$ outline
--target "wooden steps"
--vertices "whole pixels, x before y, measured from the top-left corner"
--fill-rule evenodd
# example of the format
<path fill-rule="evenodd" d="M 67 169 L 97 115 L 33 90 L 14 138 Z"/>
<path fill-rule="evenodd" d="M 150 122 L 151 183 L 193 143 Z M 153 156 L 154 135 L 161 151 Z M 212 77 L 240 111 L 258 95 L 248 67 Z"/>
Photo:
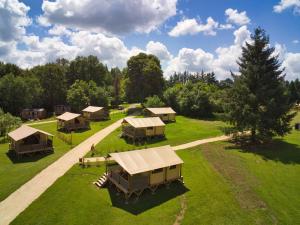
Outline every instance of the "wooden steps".
<path fill-rule="evenodd" d="M 107 174 L 105 173 L 95 182 L 92 183 L 94 184 L 99 188 L 103 188 L 107 182 L 108 181 Z"/>

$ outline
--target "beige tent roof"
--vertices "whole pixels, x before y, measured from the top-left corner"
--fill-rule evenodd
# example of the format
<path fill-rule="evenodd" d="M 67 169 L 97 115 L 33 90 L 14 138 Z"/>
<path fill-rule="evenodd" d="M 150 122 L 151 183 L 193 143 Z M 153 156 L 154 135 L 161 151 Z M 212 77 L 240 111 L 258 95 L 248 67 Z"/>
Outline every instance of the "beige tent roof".
<path fill-rule="evenodd" d="M 129 117 L 131 118 L 126 118 L 122 121 L 128 123 L 132 126 L 136 128 L 154 127 L 161 126 L 165 126 L 165 125 L 159 117 L 140 118 L 133 118 Z"/>
<path fill-rule="evenodd" d="M 9 133 L 8 132 L 8 136 L 12 138 L 13 140 L 17 141 L 21 140 L 38 132 L 41 133 L 51 136 L 54 136 L 51 134 L 26 125 L 22 125 L 22 126 L 13 131 Z"/>
<path fill-rule="evenodd" d="M 110 153 L 110 156 L 124 169 L 130 174 L 133 175 L 139 173 L 150 171 L 161 168 L 168 167 L 174 165 L 183 164 L 183 161 L 178 156 L 172 149 L 169 145 L 165 146 L 140 150 L 116 153 Z"/>
<path fill-rule="evenodd" d="M 170 107 L 163 107 L 159 108 L 147 108 L 147 110 L 148 110 L 155 114 L 172 114 L 177 113 Z"/>
<path fill-rule="evenodd" d="M 91 112 L 91 113 L 99 111 L 103 109 L 103 107 L 91 106 L 89 106 L 81 111 L 86 112 Z"/>
<path fill-rule="evenodd" d="M 74 119 L 82 115 L 74 113 L 66 112 L 65 113 L 57 117 L 57 119 L 67 121 Z"/>

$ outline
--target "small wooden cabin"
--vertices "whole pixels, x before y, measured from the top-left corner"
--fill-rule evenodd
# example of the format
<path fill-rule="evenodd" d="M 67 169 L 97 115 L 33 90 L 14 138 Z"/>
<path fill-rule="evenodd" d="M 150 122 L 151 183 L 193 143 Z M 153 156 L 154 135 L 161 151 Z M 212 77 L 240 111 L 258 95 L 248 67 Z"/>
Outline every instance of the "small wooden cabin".
<path fill-rule="evenodd" d="M 106 108 L 102 107 L 92 106 L 88 106 L 88 107 L 82 110 L 83 115 L 86 119 L 91 120 L 105 120 L 109 119 L 109 112 Z"/>
<path fill-rule="evenodd" d="M 80 114 L 71 113 L 69 112 L 65 112 L 65 113 L 57 117 L 56 117 L 58 121 L 57 122 L 57 129 L 61 129 L 65 130 L 69 132 L 74 130 L 87 129 L 89 128 L 89 121 Z"/>
<path fill-rule="evenodd" d="M 25 125 L 24 125 L 9 133 L 8 134 L 10 141 L 9 149 L 19 155 L 38 152 L 52 152 L 53 150 L 53 135 L 50 134 L 41 130 Z"/>
<path fill-rule="evenodd" d="M 171 107 L 163 107 L 159 108 L 146 108 L 147 115 L 153 117 L 160 117 L 162 121 L 167 122 L 175 121 L 176 113 Z"/>
<path fill-rule="evenodd" d="M 43 108 L 35 108 L 31 109 L 23 109 L 21 113 L 21 118 L 25 120 L 38 120 L 46 118 L 47 114 L 45 109 Z"/>
<path fill-rule="evenodd" d="M 148 138 L 146 137 L 164 136 L 165 134 L 165 125 L 161 120 L 159 117 L 139 118 L 134 118 L 128 117 L 130 118 L 125 118 L 122 123 L 122 136 L 130 138 L 134 140 L 139 139 Z"/>
<path fill-rule="evenodd" d="M 160 147 L 117 153 L 110 153 L 110 157 L 106 164 L 107 177 L 110 183 L 116 186 L 118 190 L 124 193 L 126 200 L 133 194 L 139 195 L 147 188 L 153 191 L 155 191 L 158 186 L 162 184 L 167 184 L 175 180 L 183 181 L 182 172 L 181 174 L 183 161 L 178 156 L 169 145 Z"/>
<path fill-rule="evenodd" d="M 54 112 L 56 116 L 59 115 L 63 114 L 63 113 L 71 111 L 70 107 L 66 105 L 55 105 L 54 108 Z"/>

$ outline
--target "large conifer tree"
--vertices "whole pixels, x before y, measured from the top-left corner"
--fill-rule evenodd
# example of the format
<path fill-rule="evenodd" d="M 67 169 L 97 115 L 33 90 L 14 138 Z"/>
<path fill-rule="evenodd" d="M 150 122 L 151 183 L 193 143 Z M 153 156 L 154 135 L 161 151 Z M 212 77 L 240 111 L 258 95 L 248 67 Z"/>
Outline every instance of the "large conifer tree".
<path fill-rule="evenodd" d="M 269 38 L 261 28 L 256 28 L 251 38 L 251 42 L 246 44 L 242 49 L 242 54 L 238 62 L 240 75 L 233 75 L 234 81 L 234 85 L 230 92 L 226 109 L 228 120 L 233 124 L 237 131 L 250 131 L 252 141 L 268 141 L 275 135 L 283 136 L 291 130 L 290 122 L 294 115 L 291 111 L 292 106 L 289 102 L 288 91 L 285 84 L 283 71 L 277 56 L 274 55 L 274 48 L 269 46 Z"/>

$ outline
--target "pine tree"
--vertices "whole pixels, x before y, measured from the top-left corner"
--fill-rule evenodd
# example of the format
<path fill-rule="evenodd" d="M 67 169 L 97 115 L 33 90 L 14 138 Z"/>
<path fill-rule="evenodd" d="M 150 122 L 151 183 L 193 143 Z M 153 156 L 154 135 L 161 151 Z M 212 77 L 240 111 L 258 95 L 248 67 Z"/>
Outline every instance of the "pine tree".
<path fill-rule="evenodd" d="M 288 91 L 285 84 L 283 71 L 277 56 L 274 55 L 274 48 L 269 46 L 269 38 L 261 28 L 257 28 L 251 38 L 251 43 L 246 43 L 242 50 L 242 55 L 238 61 L 240 75 L 233 75 L 234 81 L 233 86 L 228 95 L 228 101 L 226 105 L 227 118 L 238 132 L 247 131 L 251 131 L 251 138 L 252 142 L 259 141 L 270 141 L 275 135 L 283 136 L 291 130 L 290 122 L 294 116 L 294 113 L 291 113 L 292 104 L 289 103 Z"/>

